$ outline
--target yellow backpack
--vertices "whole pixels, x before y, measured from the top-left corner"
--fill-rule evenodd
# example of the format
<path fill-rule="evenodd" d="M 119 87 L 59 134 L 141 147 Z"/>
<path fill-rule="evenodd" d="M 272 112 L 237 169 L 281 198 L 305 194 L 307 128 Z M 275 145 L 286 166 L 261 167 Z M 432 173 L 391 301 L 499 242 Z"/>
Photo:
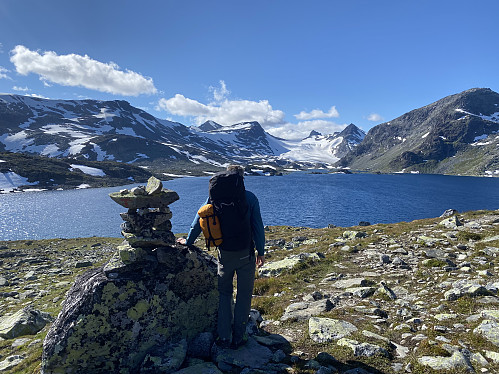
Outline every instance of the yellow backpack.
<path fill-rule="evenodd" d="M 198 209 L 198 214 L 200 218 L 199 222 L 205 238 L 207 248 L 210 249 L 211 245 L 218 247 L 222 244 L 222 235 L 220 223 L 219 219 L 215 212 L 214 206 L 211 204 L 207 204 Z"/>

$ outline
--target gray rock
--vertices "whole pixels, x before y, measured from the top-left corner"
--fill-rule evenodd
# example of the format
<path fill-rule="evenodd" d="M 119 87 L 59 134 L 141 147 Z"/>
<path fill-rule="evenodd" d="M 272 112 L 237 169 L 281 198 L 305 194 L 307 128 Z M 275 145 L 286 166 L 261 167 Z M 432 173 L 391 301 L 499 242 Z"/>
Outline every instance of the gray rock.
<path fill-rule="evenodd" d="M 263 277 L 276 276 L 282 273 L 283 271 L 291 269 L 298 264 L 308 260 L 317 261 L 321 259 L 320 255 L 316 253 L 301 253 L 299 254 L 290 256 L 282 260 L 267 263 L 259 269 L 259 275 Z"/>
<path fill-rule="evenodd" d="M 479 326 L 473 330 L 473 333 L 481 335 L 492 343 L 497 346 L 499 346 L 499 325 L 496 321 L 490 320 L 483 320 Z"/>
<path fill-rule="evenodd" d="M 347 347 L 352 349 L 354 356 L 359 357 L 371 357 L 377 355 L 382 355 L 389 358 L 389 352 L 385 349 L 377 345 L 368 343 L 360 343 L 355 340 L 346 338 L 342 338 L 337 341 L 337 345 Z"/>
<path fill-rule="evenodd" d="M 227 371 L 232 370 L 232 368 L 249 368 L 260 369 L 265 368 L 274 355 L 270 349 L 257 343 L 256 340 L 250 337 L 247 343 L 236 350 L 228 349 L 218 349 L 215 344 L 212 353 L 212 359 L 222 371 Z"/>
<path fill-rule="evenodd" d="M 460 221 L 456 215 L 449 217 L 440 222 L 439 221 L 439 225 L 446 227 L 444 228 L 453 229 L 458 229 L 456 228 L 463 225 Z"/>
<path fill-rule="evenodd" d="M 264 336 L 252 336 L 259 344 L 267 347 L 273 351 L 280 350 L 284 351 L 285 353 L 290 354 L 292 350 L 291 344 L 286 338 L 281 335 L 277 334 L 272 334 Z"/>
<path fill-rule="evenodd" d="M 357 331 L 357 328 L 352 324 L 346 321 L 327 318 L 310 317 L 309 322 L 309 335 L 311 339 L 315 342 L 320 343 L 324 343 L 329 342 L 340 339 L 351 334 L 353 332 Z"/>
<path fill-rule="evenodd" d="M 9 284 L 8 280 L 6 278 L 2 277 L 0 277 L 0 286 L 8 286 Z"/>
<path fill-rule="evenodd" d="M 310 302 L 307 301 L 290 304 L 286 309 L 283 315 L 280 320 L 283 321 L 302 321 L 306 320 L 312 316 L 321 314 L 322 313 L 330 311 L 334 306 L 330 299 L 324 299 Z"/>
<path fill-rule="evenodd" d="M 47 313 L 45 313 L 30 307 L 26 307 L 11 315 L 4 316 L 0 320 L 0 338 L 11 339 L 21 336 L 35 334 L 43 328 L 53 318 Z"/>
<path fill-rule="evenodd" d="M 445 210 L 443 214 L 439 217 L 441 218 L 445 218 L 449 217 L 458 213 L 458 211 L 454 209 L 449 209 Z"/>
<path fill-rule="evenodd" d="M 339 280 L 332 284 L 333 287 L 338 288 L 346 289 L 347 288 L 358 287 L 362 287 L 369 286 L 371 282 L 370 282 L 364 278 L 351 278 L 347 279 L 343 279 Z"/>
<path fill-rule="evenodd" d="M 150 374 L 163 373 L 167 374 L 172 373 L 178 370 L 184 361 L 187 353 L 187 341 L 184 339 L 179 342 L 171 344 L 159 345 L 155 346 L 146 356 L 140 366 L 140 374 Z"/>
<path fill-rule="evenodd" d="M 17 339 L 12 343 L 11 348 L 16 348 L 21 346 L 31 341 L 31 339 L 29 338 L 20 338 L 18 339 Z"/>
<path fill-rule="evenodd" d="M 193 340 L 189 342 L 188 349 L 187 353 L 192 357 L 208 360 L 211 355 L 211 348 L 214 342 L 214 337 L 213 333 L 209 332 L 202 332 L 196 336 Z"/>
<path fill-rule="evenodd" d="M 366 298 L 371 296 L 375 293 L 376 289 L 375 287 L 353 287 L 351 288 L 347 288 L 344 292 L 350 293 L 357 297 L 362 298 Z"/>
<path fill-rule="evenodd" d="M 333 366 L 339 364 L 339 361 L 330 354 L 326 352 L 319 352 L 315 358 L 315 360 L 324 366 Z"/>
<path fill-rule="evenodd" d="M 175 372 L 175 373 L 172 374 L 223 374 L 217 367 L 214 363 L 210 362 L 206 362 L 190 366 Z"/>
<path fill-rule="evenodd" d="M 352 240 L 354 239 L 367 237 L 367 233 L 362 231 L 358 231 L 348 230 L 344 232 L 343 232 L 342 236 L 346 239 Z"/>
<path fill-rule="evenodd" d="M 459 351 L 455 351 L 451 357 L 429 356 L 424 356 L 418 359 L 418 362 L 423 365 L 428 366 L 435 370 L 446 370 L 453 371 L 463 369 L 470 372 L 474 372 L 474 370 L 468 359 Z"/>
<path fill-rule="evenodd" d="M 7 357 L 2 361 L 0 363 L 0 372 L 6 371 L 12 369 L 23 361 L 25 357 L 21 355 L 13 355 Z"/>
<path fill-rule="evenodd" d="M 76 261 L 75 268 L 78 268 L 89 267 L 93 265 L 92 261 L 78 261 L 77 263 Z"/>

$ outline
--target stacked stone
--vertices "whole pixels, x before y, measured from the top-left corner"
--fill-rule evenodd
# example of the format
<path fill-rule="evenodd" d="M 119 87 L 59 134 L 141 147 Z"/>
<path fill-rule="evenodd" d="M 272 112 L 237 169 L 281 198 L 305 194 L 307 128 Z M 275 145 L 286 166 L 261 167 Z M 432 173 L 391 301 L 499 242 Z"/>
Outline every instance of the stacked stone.
<path fill-rule="evenodd" d="M 175 191 L 164 189 L 161 181 L 154 177 L 148 179 L 147 187 L 139 186 L 130 190 L 126 189 L 110 194 L 111 199 L 122 206 L 129 209 L 129 211 L 119 214 L 124 221 L 121 226 L 122 234 L 126 240 L 117 248 L 121 259 L 126 264 L 142 260 L 151 252 L 153 248 L 174 244 L 175 238 L 171 230 L 172 226 L 171 221 L 172 215 L 169 205 L 179 199 L 178 195 Z"/>

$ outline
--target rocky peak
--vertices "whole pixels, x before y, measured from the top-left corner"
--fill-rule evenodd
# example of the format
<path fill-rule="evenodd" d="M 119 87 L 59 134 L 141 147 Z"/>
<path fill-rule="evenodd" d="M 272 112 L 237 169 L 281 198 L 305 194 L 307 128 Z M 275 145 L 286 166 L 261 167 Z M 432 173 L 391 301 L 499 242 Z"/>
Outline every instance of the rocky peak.
<path fill-rule="evenodd" d="M 217 130 L 223 127 L 223 126 L 213 121 L 210 120 L 205 122 L 198 127 L 199 129 L 200 130 L 204 132 L 208 132 L 210 131 Z"/>
<path fill-rule="evenodd" d="M 309 135 L 305 138 L 304 139 L 312 138 L 317 136 L 321 136 L 322 134 L 319 132 L 315 130 L 312 130 Z"/>

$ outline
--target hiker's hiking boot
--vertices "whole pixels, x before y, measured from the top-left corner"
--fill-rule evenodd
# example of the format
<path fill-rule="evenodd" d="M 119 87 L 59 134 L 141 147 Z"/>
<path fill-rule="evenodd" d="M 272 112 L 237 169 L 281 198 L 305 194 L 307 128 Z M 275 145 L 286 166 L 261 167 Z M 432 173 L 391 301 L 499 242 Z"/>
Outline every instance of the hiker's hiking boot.
<path fill-rule="evenodd" d="M 248 339 L 248 338 L 247 334 L 243 334 L 245 335 L 241 339 L 235 340 L 233 340 L 230 346 L 231 349 L 237 349 L 242 346 L 243 346 L 247 343 Z"/>
<path fill-rule="evenodd" d="M 223 339 L 219 337 L 217 337 L 215 341 L 215 344 L 218 348 L 223 349 L 227 349 L 231 348 L 231 343 L 229 339 Z"/>

